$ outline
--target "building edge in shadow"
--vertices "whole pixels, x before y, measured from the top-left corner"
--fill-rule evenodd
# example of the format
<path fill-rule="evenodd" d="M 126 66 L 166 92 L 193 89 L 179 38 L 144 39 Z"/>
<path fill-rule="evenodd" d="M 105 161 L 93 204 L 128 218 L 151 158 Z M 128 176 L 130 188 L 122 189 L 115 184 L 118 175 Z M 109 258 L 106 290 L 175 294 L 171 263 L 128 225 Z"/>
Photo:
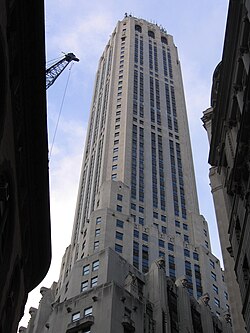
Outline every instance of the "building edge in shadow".
<path fill-rule="evenodd" d="M 48 271 L 51 260 L 51 244 L 49 192 L 48 157 L 47 126 L 45 76 L 44 1 L 24 1 L 18 0 L 6 1 L 0 0 L 0 73 L 1 77 L 0 84 L 0 286 L 1 290 L 0 309 L 0 332 L 16 332 L 18 324 L 22 316 L 28 293 L 42 281 Z"/>
<path fill-rule="evenodd" d="M 250 97 L 249 71 L 250 61 L 250 0 L 230 0 L 229 7 L 222 60 L 215 70 L 211 96 L 211 107 L 205 111 L 202 120 L 207 131 L 210 143 L 209 163 L 211 167 L 210 172 L 210 179 L 216 214 L 225 268 L 225 277 L 228 289 L 233 324 L 237 321 L 238 332 L 243 332 L 245 324 L 248 333 L 250 329 L 250 250 L 249 246 L 250 234 L 249 196 L 250 192 L 250 119 L 249 113 Z"/>

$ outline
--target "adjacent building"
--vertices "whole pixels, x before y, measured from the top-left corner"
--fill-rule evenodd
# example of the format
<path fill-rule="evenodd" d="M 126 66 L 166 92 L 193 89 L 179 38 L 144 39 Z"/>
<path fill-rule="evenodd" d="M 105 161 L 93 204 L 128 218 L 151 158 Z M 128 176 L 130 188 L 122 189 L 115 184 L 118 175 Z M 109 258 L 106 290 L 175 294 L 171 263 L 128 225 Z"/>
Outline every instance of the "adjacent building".
<path fill-rule="evenodd" d="M 243 332 L 246 324 L 248 333 L 250 329 L 250 252 L 249 243 L 250 239 L 249 206 L 249 188 L 250 132 L 249 104 L 250 98 L 249 72 L 250 58 L 249 50 L 250 34 L 250 1 L 230 1 L 222 60 L 215 70 L 212 89 L 211 108 L 205 111 L 203 120 L 210 138 L 210 147 L 209 162 L 212 167 L 210 171 L 210 177 L 216 212 L 225 267 L 225 277 L 228 285 L 229 301 L 231 297 L 232 320 L 238 323 L 238 332 Z M 245 325 L 241 316 L 241 312 L 245 320 Z M 233 313 L 236 315 L 235 320 Z"/>
<path fill-rule="evenodd" d="M 48 270 L 51 258 L 50 231 L 49 190 L 48 171 L 48 155 L 46 109 L 45 74 L 44 12 L 43 1 L 1 1 L 0 1 L 0 145 L 0 288 L 1 292 L 0 303 L 0 332 L 15 333 L 23 313 L 28 293 L 41 282 Z"/>
<path fill-rule="evenodd" d="M 135 332 L 183 332 L 189 330 L 196 332 L 223 332 L 231 329 L 228 298 L 219 261 L 211 252 L 208 224 L 199 211 L 184 95 L 179 57 L 172 37 L 161 27 L 141 19 L 125 15 L 124 19 L 118 23 L 99 61 L 92 103 L 71 242 L 64 255 L 58 283 L 45 292 L 38 309 L 31 308 L 32 317 L 26 332 Z M 184 280 L 185 287 L 177 282 Z M 184 296 L 179 296 L 179 287 Z"/>

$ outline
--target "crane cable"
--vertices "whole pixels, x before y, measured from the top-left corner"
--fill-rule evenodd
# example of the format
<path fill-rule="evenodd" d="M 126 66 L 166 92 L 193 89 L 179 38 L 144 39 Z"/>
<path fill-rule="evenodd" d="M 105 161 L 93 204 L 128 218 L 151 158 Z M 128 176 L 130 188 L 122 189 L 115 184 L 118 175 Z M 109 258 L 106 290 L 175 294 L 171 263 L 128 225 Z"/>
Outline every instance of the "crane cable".
<path fill-rule="evenodd" d="M 63 95 L 63 96 L 60 108 L 56 125 L 54 133 L 50 150 L 49 156 L 49 160 L 50 160 L 52 153 L 53 148 L 56 135 L 60 119 L 62 111 L 62 110 L 64 103 L 66 93 L 69 81 L 72 67 L 74 64 L 73 62 L 70 66 L 67 80 Z"/>

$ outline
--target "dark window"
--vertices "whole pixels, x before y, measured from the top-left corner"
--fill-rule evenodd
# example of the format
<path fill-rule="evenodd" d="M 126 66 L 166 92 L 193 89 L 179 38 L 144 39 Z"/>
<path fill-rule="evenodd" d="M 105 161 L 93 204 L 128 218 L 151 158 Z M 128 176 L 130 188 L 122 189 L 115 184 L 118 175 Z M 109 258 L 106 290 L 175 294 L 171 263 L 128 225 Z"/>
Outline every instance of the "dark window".
<path fill-rule="evenodd" d="M 119 233 L 121 232 L 116 231 L 116 239 L 121 240 L 123 240 L 123 233 Z"/>
<path fill-rule="evenodd" d="M 118 205 L 117 205 L 116 209 L 118 212 L 122 212 L 122 206 Z"/>
<path fill-rule="evenodd" d="M 134 236 L 135 238 L 139 238 L 139 231 L 138 230 L 134 230 Z"/>
<path fill-rule="evenodd" d="M 123 228 L 124 222 L 118 219 L 116 221 L 116 226 L 120 228 Z"/>
<path fill-rule="evenodd" d="M 167 38 L 164 36 L 161 37 L 161 42 L 167 45 L 168 43 Z"/>
<path fill-rule="evenodd" d="M 155 38 L 155 35 L 153 31 L 148 31 L 148 36 L 152 38 Z"/>
<path fill-rule="evenodd" d="M 163 247 L 164 249 L 165 245 L 165 244 L 163 240 L 159 239 L 158 243 L 159 245 L 159 247 Z"/>
<path fill-rule="evenodd" d="M 123 195 L 119 194 L 117 194 L 117 200 L 122 201 L 123 197 Z"/>
<path fill-rule="evenodd" d="M 199 254 L 195 252 L 193 252 L 193 259 L 195 260 L 199 260 Z"/>
<path fill-rule="evenodd" d="M 140 32 L 141 34 L 142 30 L 142 29 L 140 25 L 135 25 L 135 31 Z"/>
<path fill-rule="evenodd" d="M 173 251 L 174 251 L 174 244 L 170 243 L 168 243 L 168 250 Z"/>
<path fill-rule="evenodd" d="M 115 251 L 119 253 L 122 253 L 123 247 L 121 245 L 117 244 L 115 244 Z"/>

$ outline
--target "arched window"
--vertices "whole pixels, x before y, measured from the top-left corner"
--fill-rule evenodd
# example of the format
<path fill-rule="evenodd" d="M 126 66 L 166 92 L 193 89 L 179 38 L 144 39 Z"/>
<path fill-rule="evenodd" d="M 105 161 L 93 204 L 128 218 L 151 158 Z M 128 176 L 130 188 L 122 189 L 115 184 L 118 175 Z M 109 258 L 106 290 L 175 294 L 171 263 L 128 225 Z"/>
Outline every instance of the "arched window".
<path fill-rule="evenodd" d="M 163 36 L 161 38 L 161 42 L 167 45 L 168 43 L 167 38 Z"/>
<path fill-rule="evenodd" d="M 155 36 L 154 32 L 149 30 L 148 32 L 148 36 L 154 38 L 155 38 Z"/>
<path fill-rule="evenodd" d="M 140 25 L 135 25 L 135 31 L 137 31 L 141 33 L 142 31 L 142 29 Z"/>

